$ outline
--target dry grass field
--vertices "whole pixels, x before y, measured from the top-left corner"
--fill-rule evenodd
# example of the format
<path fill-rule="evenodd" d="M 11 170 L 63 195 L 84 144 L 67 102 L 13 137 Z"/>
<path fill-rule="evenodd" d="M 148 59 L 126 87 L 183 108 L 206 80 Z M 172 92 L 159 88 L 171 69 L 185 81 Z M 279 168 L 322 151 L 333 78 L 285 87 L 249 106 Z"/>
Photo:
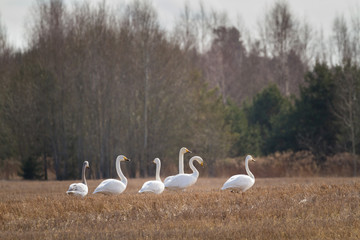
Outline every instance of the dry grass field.
<path fill-rule="evenodd" d="M 72 181 L 55 182 L 0 181 L 0 239 L 166 239 L 360 239 L 360 178 L 293 178 L 257 179 L 254 187 L 245 193 L 241 194 L 219 191 L 226 178 L 203 178 L 198 180 L 197 184 L 185 192 L 172 192 L 166 191 L 161 195 L 141 195 L 136 193 L 146 179 L 130 179 L 128 187 L 122 195 L 117 196 L 89 195 L 83 199 L 66 195 L 65 192 Z M 100 181 L 89 180 L 89 190 L 92 191 Z"/>

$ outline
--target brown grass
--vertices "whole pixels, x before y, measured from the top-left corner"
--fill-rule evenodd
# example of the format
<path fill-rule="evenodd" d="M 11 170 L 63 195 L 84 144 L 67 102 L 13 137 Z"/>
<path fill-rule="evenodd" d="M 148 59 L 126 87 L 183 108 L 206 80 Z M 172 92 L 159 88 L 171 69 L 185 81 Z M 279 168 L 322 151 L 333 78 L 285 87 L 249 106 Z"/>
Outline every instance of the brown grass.
<path fill-rule="evenodd" d="M 0 181 L 0 239 L 167 239 L 360 239 L 360 178 L 295 178 L 257 179 L 253 188 L 243 194 L 218 191 L 226 178 L 203 178 L 192 188 L 180 193 L 166 191 L 161 195 L 141 195 L 136 193 L 146 179 L 130 179 L 128 187 L 122 195 L 117 196 L 89 195 L 84 199 L 68 196 L 64 193 L 72 181 L 54 182 Z M 88 184 L 91 192 L 100 181 L 92 181 Z"/>

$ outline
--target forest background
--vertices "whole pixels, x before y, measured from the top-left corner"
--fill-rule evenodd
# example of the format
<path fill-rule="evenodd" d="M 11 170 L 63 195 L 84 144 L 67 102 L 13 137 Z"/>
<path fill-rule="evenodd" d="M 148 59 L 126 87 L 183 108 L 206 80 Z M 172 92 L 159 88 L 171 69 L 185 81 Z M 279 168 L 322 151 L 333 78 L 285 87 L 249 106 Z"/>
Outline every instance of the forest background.
<path fill-rule="evenodd" d="M 52 177 L 59 180 L 79 178 L 82 162 L 86 160 L 90 162 L 90 178 L 107 178 L 115 175 L 115 157 L 121 153 L 134 160 L 124 167 L 127 175 L 145 177 L 154 175 L 153 158 L 158 157 L 163 161 L 163 173 L 176 172 L 179 148 L 185 146 L 205 159 L 206 168 L 201 170 L 203 176 L 218 176 L 238 169 L 244 155 L 251 154 L 262 160 L 254 164 L 254 173 L 258 176 L 290 176 L 306 171 L 316 174 L 356 176 L 360 146 L 360 12 L 334 17 L 331 36 L 327 37 L 307 23 L 306 19 L 300 19 L 292 13 L 290 3 L 277 0 L 259 19 L 256 37 L 242 23 L 232 24 L 225 13 L 217 12 L 199 1 L 200 11 L 195 13 L 187 4 L 172 30 L 165 30 L 159 23 L 156 10 L 149 1 L 137 0 L 114 10 L 104 2 L 95 5 L 88 2 L 74 2 L 70 7 L 59 0 L 37 1 L 28 24 L 28 47 L 22 50 L 14 49 L 7 40 L 5 28 L 0 25 L 0 178 L 11 179 L 20 176 L 25 179 L 47 179 Z"/>

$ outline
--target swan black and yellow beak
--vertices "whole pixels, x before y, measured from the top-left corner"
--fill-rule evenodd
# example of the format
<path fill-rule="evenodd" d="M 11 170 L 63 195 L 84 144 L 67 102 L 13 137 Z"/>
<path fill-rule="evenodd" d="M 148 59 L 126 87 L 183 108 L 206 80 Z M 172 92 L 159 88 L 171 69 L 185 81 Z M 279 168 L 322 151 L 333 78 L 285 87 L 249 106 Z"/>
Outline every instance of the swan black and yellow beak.
<path fill-rule="evenodd" d="M 201 164 L 202 167 L 204 165 L 202 161 Z"/>
<path fill-rule="evenodd" d="M 191 151 L 186 148 L 186 153 L 193 153 Z"/>
<path fill-rule="evenodd" d="M 124 156 L 124 160 L 127 161 L 132 161 L 130 159 Z"/>

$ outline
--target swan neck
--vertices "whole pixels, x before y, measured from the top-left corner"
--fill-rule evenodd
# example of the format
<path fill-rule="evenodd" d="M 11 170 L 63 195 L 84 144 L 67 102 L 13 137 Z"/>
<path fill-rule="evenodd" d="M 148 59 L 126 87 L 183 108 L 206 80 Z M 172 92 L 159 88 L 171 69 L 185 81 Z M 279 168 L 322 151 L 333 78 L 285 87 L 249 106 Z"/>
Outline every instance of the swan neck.
<path fill-rule="evenodd" d="M 254 179 L 254 176 L 250 170 L 248 166 L 248 159 L 245 160 L 245 165 L 246 171 L 249 176 Z"/>
<path fill-rule="evenodd" d="M 156 167 L 156 179 L 157 181 L 161 181 L 160 174 L 161 163 L 159 162 L 157 162 Z"/>
<path fill-rule="evenodd" d="M 82 173 L 82 183 L 86 185 L 87 185 L 87 182 L 85 177 L 86 165 L 87 164 L 83 164 Z"/>
<path fill-rule="evenodd" d="M 193 164 L 193 162 L 195 159 L 196 158 L 191 158 L 189 162 L 190 167 L 193 172 L 193 174 L 192 175 L 196 177 L 200 176 L 199 175 L 199 172 L 198 171 Z"/>
<path fill-rule="evenodd" d="M 179 174 L 184 174 L 184 154 L 185 154 L 184 152 L 180 150 L 179 155 Z"/>
<path fill-rule="evenodd" d="M 120 165 L 120 161 L 118 158 L 116 161 L 116 170 L 119 177 L 121 181 L 122 182 L 123 182 L 126 187 L 127 184 L 127 179 L 124 175 L 121 169 Z"/>

